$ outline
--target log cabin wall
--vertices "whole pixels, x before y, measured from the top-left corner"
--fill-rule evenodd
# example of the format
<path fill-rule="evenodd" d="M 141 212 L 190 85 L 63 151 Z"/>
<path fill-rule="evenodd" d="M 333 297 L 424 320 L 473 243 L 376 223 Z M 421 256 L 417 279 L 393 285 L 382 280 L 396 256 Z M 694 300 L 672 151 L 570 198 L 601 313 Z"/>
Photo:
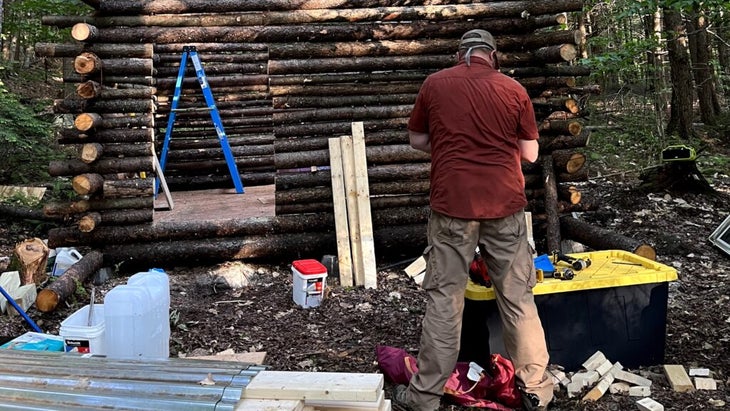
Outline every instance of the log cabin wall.
<path fill-rule="evenodd" d="M 590 74 L 585 68 L 574 64 L 583 37 L 578 30 L 565 30 L 568 13 L 581 11 L 583 0 L 470 2 L 466 1 L 305 0 L 244 1 L 96 0 L 85 2 L 95 9 L 88 17 L 46 16 L 42 23 L 58 27 L 72 27 L 73 44 L 36 44 L 37 55 L 64 58 L 64 81 L 75 90 L 54 104 L 55 112 L 75 115 L 75 128 L 59 131 L 59 143 L 79 147 L 79 158 L 49 164 L 52 176 L 71 176 L 78 201 L 47 205 L 45 213 L 68 216 L 69 225 L 49 233 L 49 246 L 91 245 L 103 248 L 109 263 L 128 261 L 149 264 L 161 258 L 190 259 L 266 258 L 335 250 L 327 138 L 350 134 L 352 121 L 364 122 L 376 253 L 422 249 L 428 215 L 429 157 L 409 147 L 406 125 L 418 88 L 427 75 L 454 64 L 454 51 L 460 35 L 472 28 L 486 28 L 496 36 L 502 71 L 520 81 L 532 96 L 541 133 L 539 162 L 523 167 L 530 210 L 534 215 L 534 234 L 544 252 L 560 243 L 559 214 L 580 207 L 580 192 L 569 183 L 586 179 L 585 157 L 578 151 L 589 139 L 580 122 L 580 97 L 598 90 L 591 86 L 576 87 L 576 78 Z M 183 46 L 196 45 L 219 110 L 244 186 L 276 184 L 276 217 L 212 224 L 190 222 L 184 225 L 153 223 L 153 150 L 160 154 Z M 207 110 L 178 113 L 164 176 L 172 190 L 230 187 L 232 182 Z M 189 63 L 179 107 L 193 109 L 206 105 L 192 67 Z"/>

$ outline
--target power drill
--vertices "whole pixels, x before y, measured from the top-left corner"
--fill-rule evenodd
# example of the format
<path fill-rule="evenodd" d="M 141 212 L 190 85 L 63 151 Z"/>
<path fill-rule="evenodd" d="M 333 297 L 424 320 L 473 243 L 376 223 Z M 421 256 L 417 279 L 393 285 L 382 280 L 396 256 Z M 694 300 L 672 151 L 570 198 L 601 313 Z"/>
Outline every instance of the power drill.
<path fill-rule="evenodd" d="M 564 254 L 557 250 L 553 251 L 553 259 L 555 264 L 559 261 L 564 261 L 571 265 L 574 270 L 579 271 L 584 269 L 590 267 L 592 261 L 588 258 L 576 258 L 568 256 Z"/>

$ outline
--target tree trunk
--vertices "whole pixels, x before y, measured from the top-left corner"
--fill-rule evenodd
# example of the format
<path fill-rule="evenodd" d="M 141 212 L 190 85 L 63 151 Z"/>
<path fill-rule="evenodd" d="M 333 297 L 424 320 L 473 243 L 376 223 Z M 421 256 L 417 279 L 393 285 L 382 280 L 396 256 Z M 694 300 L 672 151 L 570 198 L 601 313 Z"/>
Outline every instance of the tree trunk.
<path fill-rule="evenodd" d="M 102 267 L 103 261 L 103 254 L 97 251 L 91 251 L 80 260 L 67 269 L 62 275 L 58 277 L 48 286 L 39 292 L 35 301 L 36 307 L 39 311 L 46 313 L 54 311 L 60 303 L 66 300 L 74 294 L 79 284 L 83 284 L 92 275 Z"/>
<path fill-rule="evenodd" d="M 560 217 L 560 225 L 563 238 L 574 240 L 594 250 L 609 250 L 616 249 L 628 251 L 651 260 L 656 260 L 656 252 L 652 246 L 646 243 L 603 228 L 597 227 L 566 215 Z"/>
<path fill-rule="evenodd" d="M 690 14 L 688 25 L 688 32 L 693 34 L 689 35 L 690 51 L 690 56 L 694 77 L 694 81 L 697 86 L 697 94 L 699 102 L 700 116 L 703 123 L 707 125 L 714 125 L 720 111 L 717 94 L 715 87 L 716 81 L 711 61 L 710 45 L 708 39 L 707 29 L 708 23 L 705 16 L 702 11 L 694 9 Z"/>
<path fill-rule="evenodd" d="M 666 130 L 667 134 L 677 133 L 680 138 L 687 140 L 693 135 L 692 129 L 693 115 L 693 93 L 690 63 L 686 44 L 687 38 L 681 15 L 679 12 L 669 9 L 664 9 L 664 27 L 667 34 L 667 47 L 671 73 L 672 92 L 670 117 Z"/>
<path fill-rule="evenodd" d="M 560 225 L 557 207 L 558 200 L 557 187 L 552 155 L 546 155 L 541 159 L 542 169 L 542 174 L 544 193 L 544 206 L 547 219 L 547 233 L 546 238 L 548 251 L 559 250 L 561 240 Z"/>
<path fill-rule="evenodd" d="M 87 200 L 83 200 L 67 203 L 63 203 L 55 202 L 44 205 L 43 213 L 47 216 L 65 216 L 95 210 L 120 209 L 143 209 L 147 208 L 152 209 L 154 206 L 154 199 L 151 197 L 139 198 L 101 199 Z M 62 246 L 63 243 L 52 245 L 52 249 L 58 246 Z"/>
<path fill-rule="evenodd" d="M 80 154 L 80 160 L 87 164 L 90 164 L 97 160 L 102 156 L 104 152 L 104 148 L 101 144 L 97 143 L 86 143 L 81 147 Z"/>

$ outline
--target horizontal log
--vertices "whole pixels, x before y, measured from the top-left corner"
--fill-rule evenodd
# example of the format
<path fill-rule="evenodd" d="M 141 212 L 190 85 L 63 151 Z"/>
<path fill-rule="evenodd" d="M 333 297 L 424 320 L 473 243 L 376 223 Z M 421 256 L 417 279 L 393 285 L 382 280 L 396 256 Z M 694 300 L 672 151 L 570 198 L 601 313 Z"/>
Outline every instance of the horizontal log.
<path fill-rule="evenodd" d="M 102 58 L 153 58 L 153 44 L 117 44 L 113 43 L 103 44 L 95 44 L 69 43 L 65 44 L 47 43 L 36 43 L 34 49 L 36 56 L 41 57 L 75 57 L 84 52 L 90 52 L 95 54 Z M 72 19 L 79 19 L 85 17 L 77 16 L 73 16 Z M 42 20 L 50 17 L 44 16 Z"/>
<path fill-rule="evenodd" d="M 102 159 L 92 164 L 86 164 L 79 160 L 59 160 L 51 161 L 49 167 L 49 172 L 51 176 L 67 176 L 85 173 L 112 174 L 118 173 L 137 172 L 149 172 L 153 171 L 153 159 L 151 155 L 147 157 L 138 157 L 118 158 Z"/>
<path fill-rule="evenodd" d="M 177 149 L 168 151 L 168 159 L 173 162 L 178 160 L 193 161 L 198 161 L 208 159 L 221 159 L 224 155 L 219 142 L 217 148 L 202 149 L 204 148 L 183 150 Z M 254 146 L 250 145 L 230 147 L 230 151 L 235 157 L 250 156 L 274 156 L 274 146 L 270 144 Z"/>
<path fill-rule="evenodd" d="M 168 185 L 171 190 L 193 190 L 198 189 L 229 188 L 233 184 L 230 175 L 219 174 L 221 175 L 187 176 L 166 175 L 166 180 Z M 240 176 L 242 183 L 245 187 L 256 185 L 269 185 L 274 183 L 275 177 L 275 171 L 252 172 L 239 170 Z"/>
<path fill-rule="evenodd" d="M 242 259 L 250 260 L 279 261 L 283 258 L 287 259 L 306 258 L 311 255 L 336 254 L 335 232 L 306 232 L 308 233 L 278 234 L 258 236 L 223 238 L 213 241 L 194 240 L 132 244 L 104 247 L 105 265 L 122 265 L 121 269 L 130 270 L 141 267 L 148 267 L 157 261 L 166 260 L 188 265 Z M 376 254 L 381 257 L 411 255 L 423 250 L 426 243 L 425 224 L 412 224 L 414 225 L 393 226 L 386 228 L 374 229 L 373 235 Z"/>
<path fill-rule="evenodd" d="M 585 245 L 595 250 L 610 250 L 615 249 L 627 251 L 636 254 L 654 261 L 656 260 L 656 251 L 651 245 L 641 240 L 629 237 L 611 230 L 596 226 L 574 218 L 568 215 L 565 215 L 560 217 L 560 225 L 561 231 L 564 237 L 575 241 Z"/>
<path fill-rule="evenodd" d="M 197 161 L 186 162 L 182 161 L 168 161 L 165 169 L 166 174 L 172 172 L 195 174 L 204 174 L 212 172 L 219 173 L 228 173 L 228 165 L 226 160 L 213 160 Z M 258 169 L 273 169 L 274 163 L 274 155 L 268 155 L 266 156 L 256 156 L 241 158 L 241 157 L 234 159 L 239 171 Z"/>
<path fill-rule="evenodd" d="M 431 73 L 435 72 L 435 70 L 410 70 L 404 71 L 381 73 L 376 72 L 348 73 L 315 73 L 292 75 L 272 75 L 269 79 L 269 84 L 273 87 L 277 86 L 296 85 L 305 86 L 318 85 L 333 85 L 339 83 L 354 83 L 349 85 L 355 86 L 360 84 L 383 83 L 391 83 L 396 84 L 402 82 L 408 83 L 413 82 L 421 82 Z"/>
<path fill-rule="evenodd" d="M 270 86 L 270 95 L 276 97 L 301 96 L 325 96 L 329 97 L 344 96 L 369 96 L 377 94 L 411 94 L 419 92 L 421 80 L 416 82 L 406 83 L 385 82 L 381 83 L 365 82 L 361 84 L 299 84 Z"/>
<path fill-rule="evenodd" d="M 110 129 L 101 129 L 97 131 L 82 132 L 72 129 L 64 129 L 60 130 L 58 140 L 59 144 L 75 144 L 91 142 L 106 143 L 145 143 L 153 141 L 154 129 L 134 129 L 112 128 Z"/>
<path fill-rule="evenodd" d="M 541 135 L 539 140 L 540 152 L 547 152 L 559 150 L 579 148 L 582 147 L 586 147 L 589 141 L 590 136 L 590 132 L 586 130 L 582 130 L 580 134 L 576 135 Z"/>
<path fill-rule="evenodd" d="M 412 105 L 397 105 L 394 106 L 343 107 L 319 108 L 313 108 L 294 110 L 279 110 L 274 112 L 272 116 L 272 120 L 275 125 L 281 124 L 300 123 L 306 121 L 311 122 L 349 119 L 353 121 L 360 119 L 399 118 L 408 117 L 412 110 Z"/>
<path fill-rule="evenodd" d="M 2 215 L 6 218 L 23 219 L 27 220 L 46 221 L 60 221 L 64 218 L 59 215 L 46 215 L 43 210 L 41 210 L 25 206 L 5 204 L 0 204 L 0 215 Z"/>
<path fill-rule="evenodd" d="M 553 135 L 558 134 L 564 134 L 574 136 L 579 135 L 583 129 L 582 123 L 576 119 L 562 120 L 555 120 L 545 119 L 538 126 L 538 130 L 541 136 L 549 134 Z"/>
<path fill-rule="evenodd" d="M 426 20 L 437 21 L 458 18 L 462 19 L 480 17 L 485 10 L 484 4 L 475 3 L 471 4 L 428 5 L 405 7 L 378 7 L 374 8 L 293 10 L 285 11 L 262 11 L 254 13 L 220 14 L 207 13 L 179 15 L 173 14 L 139 15 L 100 17 L 72 16 L 45 16 L 41 19 L 42 24 L 62 28 L 71 27 L 80 22 L 86 22 L 98 27 L 125 26 L 154 26 L 169 27 L 196 26 L 200 27 L 225 26 L 284 25 L 305 24 L 331 22 L 391 21 L 404 20 Z M 565 24 L 566 20 L 564 14 L 508 19 L 490 19 L 486 23 L 492 32 L 496 33 L 515 28 L 526 30 L 556 25 Z"/>
<path fill-rule="evenodd" d="M 398 181 L 419 180 L 428 179 L 430 174 L 430 163 L 412 163 L 410 164 L 395 164 L 373 165 L 369 166 L 367 172 L 369 183 L 393 181 Z M 296 172 L 286 172 L 286 170 L 278 169 L 276 177 L 276 190 L 287 190 L 297 188 L 323 186 L 331 185 L 331 174 L 329 169 L 313 172 L 302 171 Z"/>
<path fill-rule="evenodd" d="M 117 59 L 111 58 L 102 59 L 94 54 L 89 52 L 84 52 L 74 59 L 74 67 L 76 72 L 83 75 L 89 75 L 103 71 L 104 75 L 122 76 L 125 75 L 151 76 L 155 74 L 154 64 L 152 59 L 136 58 L 121 58 Z"/>
<path fill-rule="evenodd" d="M 86 214 L 79 219 L 78 226 L 79 231 L 84 232 L 90 232 L 94 230 L 98 226 L 101 224 L 101 215 L 96 212 L 92 212 Z"/>
<path fill-rule="evenodd" d="M 332 201 L 332 191 L 331 187 L 307 187 L 275 192 L 276 205 L 293 204 L 298 204 L 312 202 Z M 409 181 L 394 181 L 369 184 L 370 196 L 386 195 L 420 194 L 429 192 L 430 182 L 427 180 L 411 180 Z"/>
<path fill-rule="evenodd" d="M 85 164 L 90 164 L 97 160 L 101 158 L 104 152 L 103 146 L 101 144 L 92 142 L 93 143 L 87 143 L 82 146 L 80 150 L 80 158 Z"/>
<path fill-rule="evenodd" d="M 267 60 L 257 61 L 250 61 L 246 63 L 224 63 L 210 64 L 210 62 L 201 60 L 205 63 L 205 74 L 213 76 L 217 75 L 240 74 L 249 74 L 258 75 L 267 73 Z M 168 77 L 177 76 L 180 68 L 173 66 L 163 67 L 157 66 L 155 74 L 160 77 Z M 190 77 L 195 78 L 196 74 L 193 66 L 188 66 L 185 73 L 185 77 Z"/>
<path fill-rule="evenodd" d="M 317 137 L 295 136 L 293 137 L 282 137 L 274 140 L 274 148 L 277 153 L 309 151 L 327 149 L 329 136 Z M 382 131 L 368 132 L 365 136 L 365 142 L 367 146 L 371 146 L 401 144 L 409 144 L 408 130 L 386 130 Z"/>
<path fill-rule="evenodd" d="M 98 10 L 103 15 L 144 15 L 167 14 L 200 13 L 252 12 L 261 11 L 283 11 L 292 12 L 298 10 L 334 9 L 349 8 L 356 9 L 361 8 L 384 7 L 395 5 L 429 5 L 430 1 L 416 2 L 395 3 L 391 1 L 375 0 L 360 0 L 344 3 L 340 0 L 256 0 L 243 2 L 231 1 L 186 0 L 184 3 L 176 0 L 159 0 L 154 2 L 142 0 L 114 1 L 101 1 Z M 583 2 L 572 0 L 558 0 L 550 2 L 513 1 L 506 5 L 498 3 L 487 3 L 477 15 L 505 15 L 514 14 L 518 16 L 524 11 L 526 15 L 537 15 L 570 11 L 581 11 Z"/>
<path fill-rule="evenodd" d="M 329 108 L 353 106 L 364 107 L 370 106 L 393 105 L 401 105 L 408 104 L 412 106 L 416 98 L 416 93 L 412 94 L 377 94 L 361 96 L 334 96 L 324 99 L 322 97 L 298 96 L 276 97 L 272 99 L 272 106 L 277 109 L 298 108 Z"/>
<path fill-rule="evenodd" d="M 367 161 L 370 166 L 378 164 L 423 162 L 430 160 L 430 155 L 413 149 L 410 145 L 402 145 L 374 146 L 366 147 L 366 155 Z M 302 152 L 280 153 L 275 153 L 275 163 L 278 169 L 300 168 L 304 167 L 329 165 L 329 154 L 328 150 L 314 150 L 316 151 Z"/>
<path fill-rule="evenodd" d="M 98 37 L 99 33 L 97 27 L 93 25 L 83 22 L 79 22 L 73 26 L 71 30 L 71 34 L 72 38 L 78 41 L 83 42 L 92 42 Z"/>
<path fill-rule="evenodd" d="M 281 60 L 294 59 L 347 57 L 406 56 L 426 54 L 447 54 L 455 52 L 455 43 L 453 39 L 422 39 L 418 40 L 389 40 L 366 42 L 342 42 L 320 43 L 270 43 L 269 58 L 273 60 Z"/>
<path fill-rule="evenodd" d="M 127 209 L 152 209 L 154 206 L 154 199 L 151 197 L 139 198 L 102 199 L 81 200 L 70 202 L 53 202 L 45 204 L 43 210 L 45 216 L 66 216 L 96 210 Z M 62 245 L 57 243 L 53 248 Z"/>
<path fill-rule="evenodd" d="M 569 150 L 553 150 L 551 154 L 553 158 L 555 170 L 559 172 L 574 173 L 581 169 L 585 165 L 586 159 L 585 154 Z"/>
<path fill-rule="evenodd" d="M 77 262 L 69 267 L 62 275 L 58 277 L 38 293 L 35 301 L 35 305 L 38 310 L 45 313 L 54 311 L 60 303 L 72 297 L 76 291 L 80 284 L 84 284 L 94 273 L 103 267 L 103 261 L 104 257 L 101 252 L 95 250 L 86 254 Z"/>
<path fill-rule="evenodd" d="M 475 28 L 475 22 L 454 20 L 446 24 L 434 24 L 430 21 L 394 22 L 364 22 L 356 25 L 350 24 L 315 24 L 300 26 L 226 26 L 204 27 L 167 27 L 149 26 L 114 28 L 99 28 L 95 42 L 104 43 L 131 43 L 135 42 L 164 44 L 171 43 L 180 43 L 193 38 L 200 42 L 265 42 L 270 43 L 285 42 L 350 41 L 385 40 L 403 40 L 429 38 L 450 37 L 457 39 L 466 31 Z M 496 9 L 482 17 L 516 17 L 525 11 L 537 7 L 543 8 L 544 14 L 567 11 L 557 3 L 566 2 L 581 4 L 580 0 L 562 0 L 558 2 L 543 2 L 521 1 L 488 3 Z"/>
<path fill-rule="evenodd" d="M 192 131 L 175 130 L 175 134 L 170 141 L 170 150 L 185 149 L 195 149 L 220 148 L 220 141 L 217 137 L 213 138 L 207 130 L 202 135 L 200 130 Z M 241 146 L 253 146 L 274 144 L 274 137 L 270 134 L 244 134 L 239 136 L 235 134 L 239 131 L 234 128 L 226 128 L 230 147 Z"/>
<path fill-rule="evenodd" d="M 269 53 L 265 51 L 240 51 L 235 54 L 225 53 L 208 53 L 198 52 L 199 59 L 207 64 L 216 63 L 236 63 L 267 62 L 269 58 Z M 155 58 L 158 68 L 171 63 L 178 67 L 181 60 L 180 53 L 174 53 L 156 54 Z"/>
<path fill-rule="evenodd" d="M 308 124 L 286 125 L 277 127 L 274 131 L 276 137 L 312 136 L 319 135 L 325 135 L 329 137 L 345 135 L 350 135 L 352 131 L 352 121 L 346 121 L 342 122 L 333 122 L 313 124 Z M 408 118 L 393 118 L 391 119 L 380 119 L 368 121 L 364 123 L 366 134 L 370 132 L 384 130 L 395 129 L 404 130 L 407 126 Z M 293 167 L 283 167 L 287 169 Z"/>
<path fill-rule="evenodd" d="M 101 191 L 103 187 L 104 179 L 100 174 L 88 173 L 75 176 L 72 181 L 72 186 L 75 192 L 80 195 L 86 195 L 96 193 Z"/>
<path fill-rule="evenodd" d="M 115 88 L 104 86 L 98 82 L 89 80 L 78 84 L 76 88 L 77 95 L 84 99 L 92 99 L 96 98 L 109 100 L 114 99 L 151 99 L 156 93 L 156 88 L 147 86 L 135 88 Z"/>
<path fill-rule="evenodd" d="M 53 105 L 54 113 L 61 114 L 78 114 L 86 112 L 107 113 L 151 113 L 154 109 L 154 105 L 152 99 L 122 100 L 93 100 L 71 99 L 55 99 Z"/>
<path fill-rule="evenodd" d="M 130 179 L 110 180 L 105 180 L 103 183 L 103 191 L 105 199 L 106 198 L 141 197 L 154 195 L 154 178 L 128 178 Z"/>
<path fill-rule="evenodd" d="M 270 60 L 268 66 L 269 73 L 275 75 L 309 73 L 313 72 L 322 73 L 329 73 L 361 71 L 406 70 L 429 68 L 436 69 L 448 67 L 454 64 L 454 55 L 445 55 L 392 56 L 364 57 L 346 57 L 279 60 Z"/>
<path fill-rule="evenodd" d="M 400 221 L 389 223 L 382 222 L 375 216 L 388 216 L 393 208 L 408 207 L 420 207 L 429 205 L 429 194 L 407 194 L 405 195 L 391 195 L 380 197 L 374 197 L 370 199 L 371 208 L 374 214 L 374 225 L 380 224 L 384 227 L 390 224 L 403 224 L 406 222 Z M 275 209 L 277 215 L 311 213 L 332 212 L 334 203 L 330 202 L 316 202 L 285 204 L 277 205 Z"/>
<path fill-rule="evenodd" d="M 505 67 L 500 69 L 501 72 L 511 77 L 519 79 L 530 77 L 548 77 L 561 76 L 574 77 L 589 76 L 591 72 L 589 67 L 580 65 L 555 65 L 553 66 L 539 67 L 535 66 L 521 67 Z"/>
<path fill-rule="evenodd" d="M 556 76 L 552 76 L 550 77 L 531 77 L 515 78 L 521 85 L 527 89 L 528 93 L 532 96 L 536 95 L 540 96 L 544 93 L 546 88 L 573 86 L 576 84 L 576 77 Z"/>

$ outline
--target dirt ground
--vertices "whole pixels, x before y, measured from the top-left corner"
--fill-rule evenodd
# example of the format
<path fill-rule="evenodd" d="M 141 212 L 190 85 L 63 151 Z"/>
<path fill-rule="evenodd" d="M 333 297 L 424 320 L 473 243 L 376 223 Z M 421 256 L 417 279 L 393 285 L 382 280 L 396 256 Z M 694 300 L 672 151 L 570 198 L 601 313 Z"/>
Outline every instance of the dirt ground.
<path fill-rule="evenodd" d="M 379 372 L 374 353 L 376 345 L 389 345 L 403 348 L 415 355 L 418 350 L 421 320 L 424 313 L 424 293 L 403 271 L 408 262 L 379 261 L 378 289 L 340 287 L 334 278 L 329 278 L 325 301 L 315 309 L 301 309 L 292 302 L 291 260 L 277 264 L 255 265 L 244 262 L 231 262 L 224 266 L 180 267 L 161 261 L 159 266 L 167 271 L 171 280 L 171 356 L 205 355 L 233 349 L 236 353 L 266 351 L 265 363 L 275 370 L 362 372 Z M 595 178 L 581 186 L 581 190 L 600 202 L 600 210 L 581 216 L 591 223 L 655 245 L 659 262 L 677 268 L 680 280 L 670 283 L 665 362 L 711 369 L 719 390 L 677 394 L 671 390 L 659 366 L 635 370 L 653 381 L 651 397 L 663 404 L 666 410 L 718 410 L 730 408 L 730 256 L 706 240 L 730 212 L 730 176 L 719 175 L 711 181 L 719 195 L 637 194 L 632 190 L 638 182 L 613 178 Z M 636 410 L 635 398 L 608 394 L 595 403 L 582 404 L 576 399 L 569 399 L 562 388 L 550 410 Z M 25 238 L 45 236 L 46 226 L 0 218 L 0 256 L 11 256 L 14 245 Z M 32 308 L 27 312 L 46 333 L 57 334 L 62 320 L 88 302 L 90 285 L 87 289 L 52 313 L 44 314 Z M 0 336 L 16 336 L 32 329 L 18 317 L 1 316 Z M 237 276 L 241 288 L 232 288 L 211 282 L 211 273 L 225 269 Z M 102 295 L 127 278 L 118 276 L 96 287 L 96 296 Z M 443 403 L 442 410 L 458 411 L 463 408 Z M 389 397 L 392 388 L 387 384 L 386 392 Z"/>

